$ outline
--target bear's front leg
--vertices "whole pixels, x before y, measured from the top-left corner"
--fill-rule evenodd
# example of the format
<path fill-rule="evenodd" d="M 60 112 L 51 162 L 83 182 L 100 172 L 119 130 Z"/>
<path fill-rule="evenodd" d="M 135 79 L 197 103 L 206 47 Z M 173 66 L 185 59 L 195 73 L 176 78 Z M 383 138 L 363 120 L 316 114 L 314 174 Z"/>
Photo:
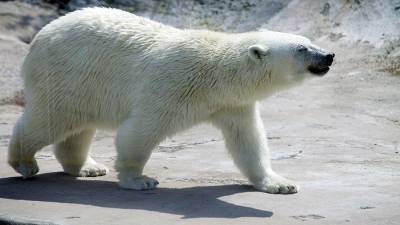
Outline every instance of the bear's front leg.
<path fill-rule="evenodd" d="M 116 169 L 119 173 L 118 175 L 120 187 L 128 189 L 143 190 L 154 189 L 159 183 L 157 180 L 142 174 L 144 167 L 150 156 L 152 151 L 155 147 L 162 139 L 164 137 L 160 128 L 160 124 L 156 122 L 158 118 L 150 119 L 152 118 L 142 118 L 138 115 L 127 120 L 120 126 L 117 133 L 116 142 L 117 152 Z"/>
<path fill-rule="evenodd" d="M 212 118 L 213 123 L 219 128 L 221 129 L 225 139 L 226 145 L 230 152 L 233 158 L 235 163 L 241 171 L 249 180 L 254 186 L 258 190 L 276 194 L 278 193 L 285 194 L 296 193 L 299 189 L 297 185 L 290 181 L 278 175 L 272 170 L 266 136 L 261 118 L 257 109 L 256 104 L 243 107 L 239 107 L 232 109 L 227 109 L 217 113 Z"/>

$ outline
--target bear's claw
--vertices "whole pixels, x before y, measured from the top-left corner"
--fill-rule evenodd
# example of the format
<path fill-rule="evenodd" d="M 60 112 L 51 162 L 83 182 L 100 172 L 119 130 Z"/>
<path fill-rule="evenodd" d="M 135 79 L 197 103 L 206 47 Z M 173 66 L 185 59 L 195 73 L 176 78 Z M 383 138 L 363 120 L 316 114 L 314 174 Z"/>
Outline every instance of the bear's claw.
<path fill-rule="evenodd" d="M 39 172 L 39 168 L 35 159 L 28 161 L 20 161 L 12 163 L 10 163 L 13 168 L 14 168 L 16 172 L 20 173 L 24 179 L 26 179 L 33 176 Z"/>
<path fill-rule="evenodd" d="M 109 171 L 107 167 L 105 165 L 95 162 L 89 162 L 91 163 L 86 163 L 81 167 L 63 165 L 64 171 L 64 172 L 73 176 L 80 177 L 94 177 L 106 175 Z"/>
<path fill-rule="evenodd" d="M 254 187 L 258 190 L 273 194 L 293 194 L 298 192 L 299 188 L 296 184 L 289 180 L 284 178 L 277 175 L 273 175 L 263 180 L 264 181 L 257 183 L 254 184 Z"/>
<path fill-rule="evenodd" d="M 156 186 L 160 183 L 155 179 L 150 177 L 144 176 L 140 176 L 138 177 L 132 177 L 121 179 L 120 178 L 119 185 L 119 186 L 126 189 L 143 190 L 148 190 L 156 188 Z"/>

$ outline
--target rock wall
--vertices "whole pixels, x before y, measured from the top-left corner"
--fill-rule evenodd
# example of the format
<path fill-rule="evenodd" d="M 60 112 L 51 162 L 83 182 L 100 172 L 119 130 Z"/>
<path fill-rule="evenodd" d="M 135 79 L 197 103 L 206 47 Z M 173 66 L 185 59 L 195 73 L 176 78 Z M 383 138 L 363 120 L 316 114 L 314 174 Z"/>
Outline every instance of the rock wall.
<path fill-rule="evenodd" d="M 400 0 L 322 0 L 318 1 L 312 0 L 221 0 L 217 1 L 209 0 L 65 0 L 11 0 L 9 1 L 0 1 L 0 89 L 4 91 L 0 92 L 0 102 L 11 102 L 16 91 L 21 90 L 22 84 L 19 75 L 19 68 L 27 51 L 29 43 L 37 32 L 46 24 L 52 20 L 71 11 L 90 6 L 115 7 L 174 26 L 181 28 L 206 29 L 229 32 L 242 32 L 260 29 L 268 29 L 304 35 L 337 52 L 337 63 L 342 63 L 344 67 L 369 67 L 373 69 L 386 71 L 392 74 L 400 75 Z"/>

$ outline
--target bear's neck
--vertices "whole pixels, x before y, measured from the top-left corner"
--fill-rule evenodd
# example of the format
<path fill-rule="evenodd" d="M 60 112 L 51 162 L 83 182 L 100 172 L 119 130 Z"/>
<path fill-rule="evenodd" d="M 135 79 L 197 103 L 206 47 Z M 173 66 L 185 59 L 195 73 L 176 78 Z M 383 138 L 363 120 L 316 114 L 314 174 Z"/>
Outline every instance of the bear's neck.
<path fill-rule="evenodd" d="M 263 68 L 256 64 L 247 57 L 247 43 L 247 39 L 250 33 L 232 34 L 214 32 L 199 30 L 189 32 L 189 40 L 191 44 L 189 51 L 195 50 L 197 60 L 195 60 L 197 65 L 201 64 L 202 67 L 208 69 L 203 71 L 209 82 L 208 86 L 209 90 L 207 92 L 209 96 L 208 99 L 212 99 L 218 103 L 227 105 L 250 104 L 258 100 L 264 96 L 265 89 L 267 89 L 269 80 L 259 74 L 267 74 L 267 68 Z"/>

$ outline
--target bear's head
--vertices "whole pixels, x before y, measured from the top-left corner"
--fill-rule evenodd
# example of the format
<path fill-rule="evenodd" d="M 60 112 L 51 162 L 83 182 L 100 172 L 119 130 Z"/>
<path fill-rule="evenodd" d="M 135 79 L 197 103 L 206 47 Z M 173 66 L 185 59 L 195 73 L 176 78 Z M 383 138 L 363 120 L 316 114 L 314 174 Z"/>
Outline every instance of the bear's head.
<path fill-rule="evenodd" d="M 328 72 L 333 61 L 335 54 L 312 44 L 310 40 L 302 36 L 285 33 L 269 31 L 260 31 L 252 34 L 250 40 L 246 41 L 247 47 L 247 52 L 251 67 L 257 71 L 255 75 L 261 80 L 266 80 L 272 84 L 271 86 L 278 89 L 295 85 L 303 80 L 307 77 L 318 76 L 323 76 Z"/>

